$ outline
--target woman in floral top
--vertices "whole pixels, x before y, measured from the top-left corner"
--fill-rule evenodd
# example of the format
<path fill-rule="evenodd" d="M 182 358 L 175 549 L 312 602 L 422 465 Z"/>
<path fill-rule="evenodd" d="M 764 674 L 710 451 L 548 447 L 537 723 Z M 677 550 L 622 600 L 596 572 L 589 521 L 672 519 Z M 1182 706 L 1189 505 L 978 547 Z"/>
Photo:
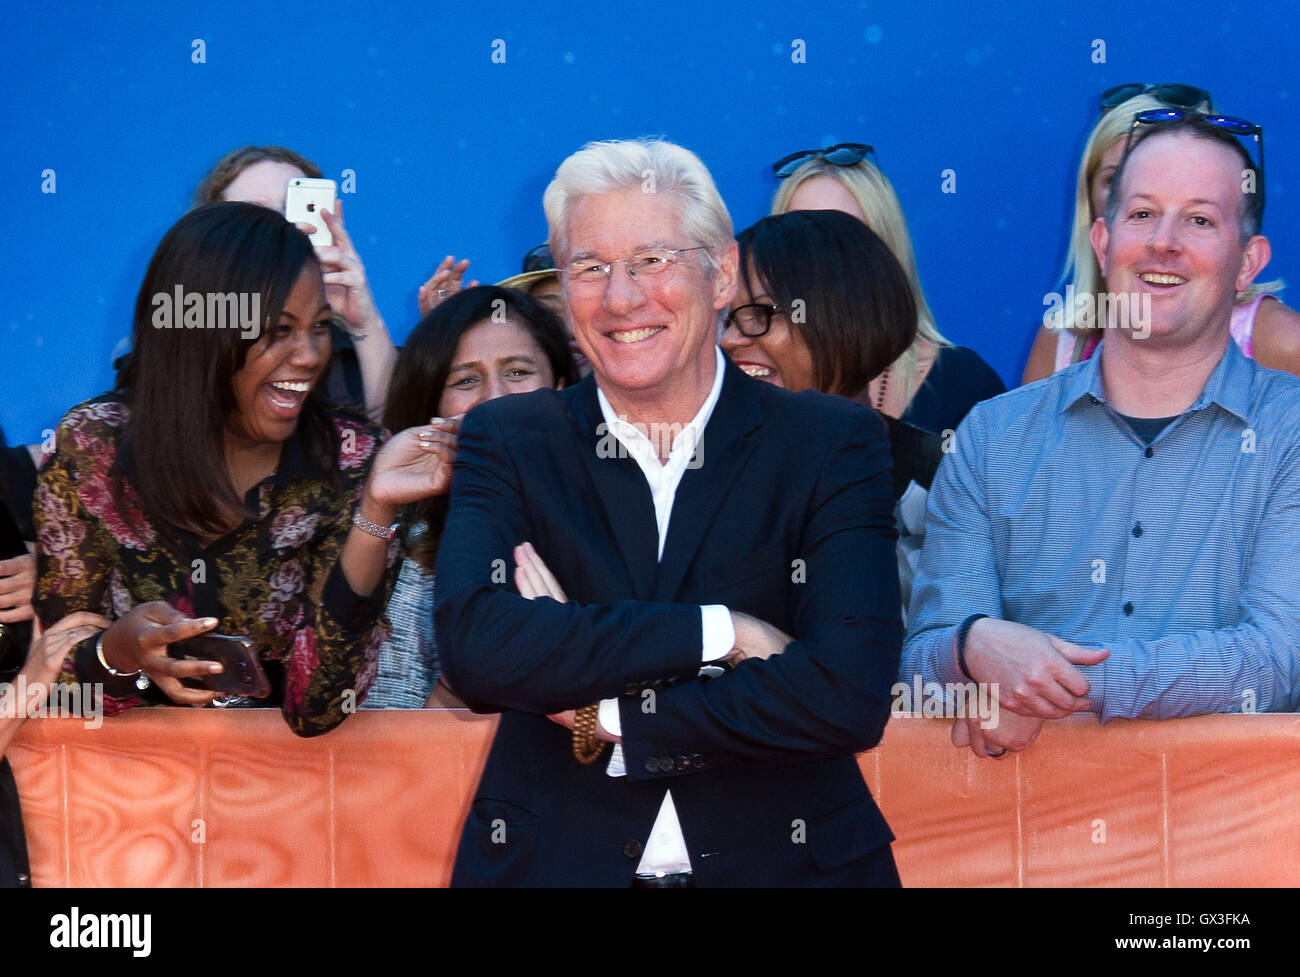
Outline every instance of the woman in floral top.
<path fill-rule="evenodd" d="M 103 613 L 113 625 L 79 644 L 65 663 L 63 681 L 104 682 L 107 716 L 144 703 L 208 704 L 217 694 L 180 683 L 221 670 L 214 663 L 168 658 L 167 644 L 208 632 L 250 637 L 272 683 L 271 704 L 280 705 L 291 728 L 303 737 L 329 731 L 353 711 L 371 684 L 385 630 L 381 614 L 391 581 L 396 552 L 390 527 L 400 506 L 441 490 L 449 477 L 451 452 L 442 433 L 427 426 L 404 431 L 381 448 L 379 430 L 324 408 L 314 392 L 330 358 L 329 317 L 321 273 L 307 237 L 273 211 L 250 204 L 222 203 L 191 210 L 166 234 L 151 263 L 135 306 L 134 355 L 118 391 L 73 408 L 58 428 L 56 453 L 40 473 L 36 498 L 38 549 L 37 613 L 47 625 L 76 610 Z"/>

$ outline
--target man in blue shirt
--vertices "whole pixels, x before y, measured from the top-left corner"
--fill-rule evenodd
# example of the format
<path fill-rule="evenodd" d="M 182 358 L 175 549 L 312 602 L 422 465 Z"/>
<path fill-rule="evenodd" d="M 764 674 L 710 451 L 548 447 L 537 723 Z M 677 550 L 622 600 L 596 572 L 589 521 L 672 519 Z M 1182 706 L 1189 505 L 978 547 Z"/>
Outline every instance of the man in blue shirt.
<path fill-rule="evenodd" d="M 1150 305 L 1141 329 L 1109 328 L 1097 356 L 1070 369 L 976 406 L 960 428 L 930 492 L 926 541 L 914 590 L 900 680 L 993 683 L 1001 709 L 997 728 L 983 729 L 978 717 L 957 720 L 953 739 L 980 755 L 998 756 L 1029 746 L 1045 721 L 1086 710 L 1110 717 L 1164 718 L 1218 712 L 1295 710 L 1300 695 L 1300 380 L 1246 360 L 1228 334 L 1235 292 L 1247 288 L 1270 258 L 1269 242 L 1259 234 L 1262 206 L 1260 176 L 1241 144 L 1194 112 L 1169 112 L 1178 119 L 1141 127 L 1116 176 L 1106 216 L 1093 225 L 1092 240 L 1112 296 Z"/>

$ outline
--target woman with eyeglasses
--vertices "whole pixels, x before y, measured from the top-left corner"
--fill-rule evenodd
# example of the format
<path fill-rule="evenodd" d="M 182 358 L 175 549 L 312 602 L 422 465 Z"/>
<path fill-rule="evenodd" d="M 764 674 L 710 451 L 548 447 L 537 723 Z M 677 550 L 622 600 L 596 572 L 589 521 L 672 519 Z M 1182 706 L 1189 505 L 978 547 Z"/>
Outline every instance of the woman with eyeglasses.
<path fill-rule="evenodd" d="M 903 269 L 918 313 L 914 341 L 870 380 L 867 397 L 871 405 L 886 415 L 938 434 L 955 429 L 974 404 L 1006 391 L 1005 385 L 995 371 L 973 350 L 953 345 L 940 334 L 921 287 L 907 223 L 891 182 L 869 158 L 873 149 L 863 144 L 842 144 L 821 149 L 797 152 L 778 161 L 772 168 L 782 182 L 770 208 L 774 215 L 799 210 L 833 209 L 847 213 L 867 225 L 886 245 Z"/>
<path fill-rule="evenodd" d="M 1101 271 L 1088 237 L 1093 224 L 1105 211 L 1113 175 L 1121 160 L 1135 115 L 1169 109 L 1214 112 L 1211 93 L 1191 85 L 1130 83 L 1109 89 L 1101 94 L 1102 114 L 1088 136 L 1077 173 L 1075 204 L 1066 261 L 1060 294 L 1072 284 L 1074 296 L 1096 295 L 1105 289 Z M 1237 294 L 1230 333 L 1244 354 L 1269 367 L 1300 375 L 1300 316 L 1277 299 L 1285 284 L 1280 280 L 1255 284 Z M 1101 324 L 1087 310 L 1096 308 L 1095 298 L 1092 304 L 1059 305 L 1045 312 L 1023 374 L 1023 383 L 1030 383 L 1092 356 L 1105 334 Z"/>
<path fill-rule="evenodd" d="M 912 345 L 917 334 L 917 308 L 909 276 L 882 240 L 859 220 L 837 210 L 815 210 L 768 216 L 736 236 L 740 251 L 740 282 L 719 345 L 747 375 L 794 392 L 810 390 L 847 397 L 874 408 L 872 381 Z M 904 612 L 910 595 L 910 584 L 923 537 L 926 495 L 942 455 L 941 437 L 879 411 L 890 436 L 897 521 L 900 535 L 898 553 Z"/>

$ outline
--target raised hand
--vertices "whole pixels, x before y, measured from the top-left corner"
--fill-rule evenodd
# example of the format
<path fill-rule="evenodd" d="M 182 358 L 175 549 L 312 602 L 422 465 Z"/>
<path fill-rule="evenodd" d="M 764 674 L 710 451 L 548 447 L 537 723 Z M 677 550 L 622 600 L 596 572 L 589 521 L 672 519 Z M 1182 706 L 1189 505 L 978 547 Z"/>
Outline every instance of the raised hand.
<path fill-rule="evenodd" d="M 429 425 L 410 428 L 395 435 L 383 446 L 373 464 L 366 494 L 380 505 L 393 508 L 447 493 L 450 485 L 462 415 L 447 418 L 433 418 Z"/>
<path fill-rule="evenodd" d="M 320 264 L 326 291 L 326 297 L 334 313 L 346 323 L 350 332 L 364 335 L 377 320 L 381 321 L 366 276 L 363 264 L 344 226 L 342 201 L 338 200 L 334 214 L 324 210 L 320 211 L 321 217 L 333 236 L 333 246 L 318 245 L 315 250 Z"/>
<path fill-rule="evenodd" d="M 420 316 L 426 316 L 444 300 L 464 288 L 476 287 L 480 283 L 476 280 L 472 280 L 466 285 L 462 285 L 463 277 L 470 263 L 468 259 L 457 260 L 451 255 L 447 255 L 438 266 L 428 281 L 419 287 L 417 299 Z"/>

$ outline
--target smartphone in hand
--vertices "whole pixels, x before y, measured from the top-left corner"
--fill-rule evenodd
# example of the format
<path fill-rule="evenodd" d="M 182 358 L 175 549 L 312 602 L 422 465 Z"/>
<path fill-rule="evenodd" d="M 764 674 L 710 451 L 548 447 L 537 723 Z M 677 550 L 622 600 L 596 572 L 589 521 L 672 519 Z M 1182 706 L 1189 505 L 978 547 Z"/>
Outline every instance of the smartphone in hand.
<path fill-rule="evenodd" d="M 252 641 L 248 637 L 205 634 L 169 645 L 168 655 L 176 659 L 217 661 L 224 667 L 222 672 L 197 678 L 183 679 L 182 684 L 188 687 L 209 690 L 255 698 L 266 698 L 270 692 L 270 683 L 257 657 Z"/>
<path fill-rule="evenodd" d="M 332 234 L 320 214 L 320 210 L 328 210 L 332 215 L 335 210 L 336 183 L 332 179 L 289 178 L 286 192 L 285 207 L 285 218 L 295 224 L 305 222 L 315 227 L 316 231 L 309 236 L 313 244 L 329 246 L 333 244 Z"/>

